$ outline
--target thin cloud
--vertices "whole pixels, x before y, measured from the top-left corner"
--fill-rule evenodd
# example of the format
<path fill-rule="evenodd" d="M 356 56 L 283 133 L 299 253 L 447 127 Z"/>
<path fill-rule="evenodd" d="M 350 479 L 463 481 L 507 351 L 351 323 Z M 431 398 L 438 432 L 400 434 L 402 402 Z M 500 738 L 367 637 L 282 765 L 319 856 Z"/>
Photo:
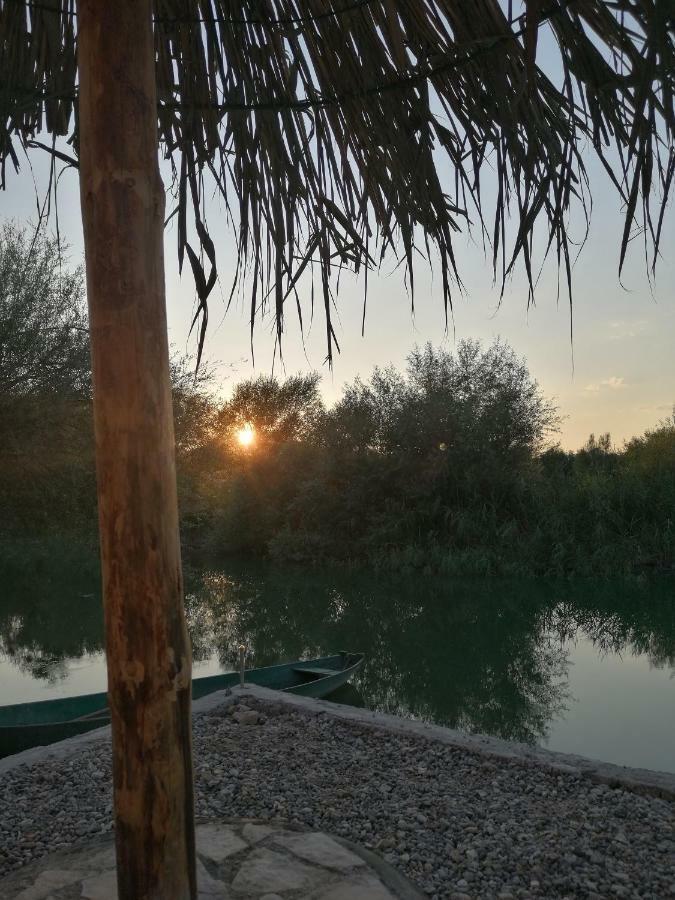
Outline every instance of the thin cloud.
<path fill-rule="evenodd" d="M 649 323 L 646 319 L 629 321 L 621 320 L 610 323 L 610 332 L 608 336 L 609 340 L 622 340 L 628 338 L 634 338 L 645 334 Z"/>
<path fill-rule="evenodd" d="M 604 388 L 611 390 L 620 390 L 627 387 L 624 377 L 612 376 L 599 382 L 587 384 L 583 392 L 590 393 L 598 393 Z"/>

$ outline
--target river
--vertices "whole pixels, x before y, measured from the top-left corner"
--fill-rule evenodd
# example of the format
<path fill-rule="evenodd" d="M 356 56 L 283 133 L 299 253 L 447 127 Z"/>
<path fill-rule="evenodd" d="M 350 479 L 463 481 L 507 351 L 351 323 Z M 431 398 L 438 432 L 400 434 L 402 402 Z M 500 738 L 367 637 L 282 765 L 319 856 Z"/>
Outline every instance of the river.
<path fill-rule="evenodd" d="M 351 687 L 336 699 L 474 732 L 480 732 L 622 764 L 675 772 L 675 585 L 672 579 L 632 582 L 466 580 L 330 570 L 323 571 L 265 565 L 238 560 L 204 564 L 186 570 L 186 602 L 197 676 L 234 668 L 239 643 L 249 647 L 249 665 L 263 665 L 345 649 L 365 651 L 366 663 Z M 6 578 L 0 598 L 0 702 L 6 704 L 95 691 L 106 688 L 100 592 L 94 566 L 62 566 L 56 563 Z"/>

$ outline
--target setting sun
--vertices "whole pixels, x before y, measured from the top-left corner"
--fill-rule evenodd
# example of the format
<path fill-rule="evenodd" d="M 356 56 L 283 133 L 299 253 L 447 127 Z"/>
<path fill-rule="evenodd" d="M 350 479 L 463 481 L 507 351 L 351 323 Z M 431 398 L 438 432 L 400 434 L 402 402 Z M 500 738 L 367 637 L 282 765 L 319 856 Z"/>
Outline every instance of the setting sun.
<path fill-rule="evenodd" d="M 249 447 L 255 442 L 255 432 L 253 427 L 251 424 L 247 424 L 236 432 L 236 436 L 239 443 L 242 447 Z"/>

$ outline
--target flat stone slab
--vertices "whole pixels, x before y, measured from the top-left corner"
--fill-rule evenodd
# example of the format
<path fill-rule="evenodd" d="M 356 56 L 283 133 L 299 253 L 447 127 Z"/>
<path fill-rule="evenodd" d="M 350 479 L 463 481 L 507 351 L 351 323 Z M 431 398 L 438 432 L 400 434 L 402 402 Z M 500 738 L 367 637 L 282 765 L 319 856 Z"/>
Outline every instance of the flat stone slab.
<path fill-rule="evenodd" d="M 222 863 L 226 858 L 247 848 L 249 842 L 239 837 L 233 828 L 222 824 L 201 825 L 197 831 L 198 849 L 200 854 L 217 863 Z"/>
<path fill-rule="evenodd" d="M 320 868 L 307 866 L 295 857 L 274 851 L 260 848 L 248 855 L 238 871 L 232 883 L 233 890 L 240 894 L 256 896 L 264 892 L 282 893 L 286 891 L 305 890 L 317 886 L 324 874 Z"/>
<path fill-rule="evenodd" d="M 350 878 L 339 884 L 322 891 L 315 900 L 387 900 L 392 896 L 379 880 L 370 876 Z"/>
<path fill-rule="evenodd" d="M 250 823 L 243 825 L 242 836 L 250 845 L 255 844 L 268 837 L 274 829 L 270 826 Z"/>
<path fill-rule="evenodd" d="M 380 858 L 345 841 L 322 832 L 302 830 L 294 827 L 246 820 L 200 822 L 196 828 L 198 900 L 349 900 L 422 900 L 423 894 Z M 117 885 L 112 838 L 99 837 L 76 849 L 55 853 L 14 873 L 0 881 L 0 897 L 4 900 L 117 900 Z"/>
<path fill-rule="evenodd" d="M 298 834 L 285 834 L 276 836 L 275 843 L 290 850 L 294 855 L 317 865 L 339 870 L 346 870 L 365 865 L 365 861 L 347 849 L 331 837 L 323 833 L 313 833 L 307 834 L 302 833 Z"/>
<path fill-rule="evenodd" d="M 106 900 L 117 895 L 117 877 L 115 869 L 108 869 L 84 880 L 81 885 L 81 893 L 80 895 L 83 900 Z"/>
<path fill-rule="evenodd" d="M 76 865 L 71 868 L 58 868 L 51 866 L 40 870 L 26 887 L 14 895 L 15 900 L 44 900 L 54 892 L 79 882 L 86 876 L 86 871 L 80 871 Z"/>

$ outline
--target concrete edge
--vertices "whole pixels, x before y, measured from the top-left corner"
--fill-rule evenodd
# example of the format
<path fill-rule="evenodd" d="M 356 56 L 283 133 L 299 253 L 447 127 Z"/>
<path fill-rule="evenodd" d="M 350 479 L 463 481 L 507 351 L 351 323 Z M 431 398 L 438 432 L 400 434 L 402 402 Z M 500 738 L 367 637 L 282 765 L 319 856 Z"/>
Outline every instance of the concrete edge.
<path fill-rule="evenodd" d="M 24 765 L 28 766 L 58 760 L 72 755 L 91 744 L 111 741 L 111 727 L 107 725 L 46 746 L 35 747 L 7 757 L 0 759 L 0 777 L 10 771 Z M 229 689 L 211 694 L 192 702 L 193 714 L 201 714 L 234 701 Z"/>
<path fill-rule="evenodd" d="M 246 684 L 210 694 L 193 702 L 193 715 L 207 714 L 247 696 L 297 709 L 311 715 L 322 714 L 363 726 L 441 743 L 466 751 L 517 764 L 539 766 L 550 771 L 574 776 L 639 794 L 675 801 L 675 774 L 621 766 L 572 754 L 568 754 L 479 734 L 469 734 L 445 727 L 383 713 L 285 693 L 254 685 Z M 29 766 L 68 757 L 92 744 L 110 740 L 110 725 L 45 747 L 36 747 L 0 760 L 0 776 L 20 766 Z"/>
<path fill-rule="evenodd" d="M 111 737 L 111 730 L 109 725 L 45 746 L 34 747 L 16 754 L 0 759 L 0 777 L 8 772 L 21 766 L 30 766 L 40 763 L 49 762 L 71 756 L 84 746 L 105 741 L 109 742 Z"/>
<path fill-rule="evenodd" d="M 233 688 L 233 698 L 247 695 L 300 710 L 312 715 L 324 714 L 363 726 L 442 743 L 455 748 L 509 762 L 539 766 L 553 772 L 575 776 L 613 787 L 618 787 L 640 794 L 675 801 L 675 774 L 621 766 L 572 754 L 568 754 L 479 734 L 471 734 L 437 725 L 387 714 L 279 692 L 253 685 Z"/>
<path fill-rule="evenodd" d="M 344 846 L 353 853 L 363 859 L 366 864 L 374 871 L 386 887 L 395 892 L 399 900 L 426 900 L 427 895 L 418 890 L 411 881 L 398 872 L 394 867 L 375 853 L 351 841 L 329 832 L 324 832 L 334 840 Z"/>

